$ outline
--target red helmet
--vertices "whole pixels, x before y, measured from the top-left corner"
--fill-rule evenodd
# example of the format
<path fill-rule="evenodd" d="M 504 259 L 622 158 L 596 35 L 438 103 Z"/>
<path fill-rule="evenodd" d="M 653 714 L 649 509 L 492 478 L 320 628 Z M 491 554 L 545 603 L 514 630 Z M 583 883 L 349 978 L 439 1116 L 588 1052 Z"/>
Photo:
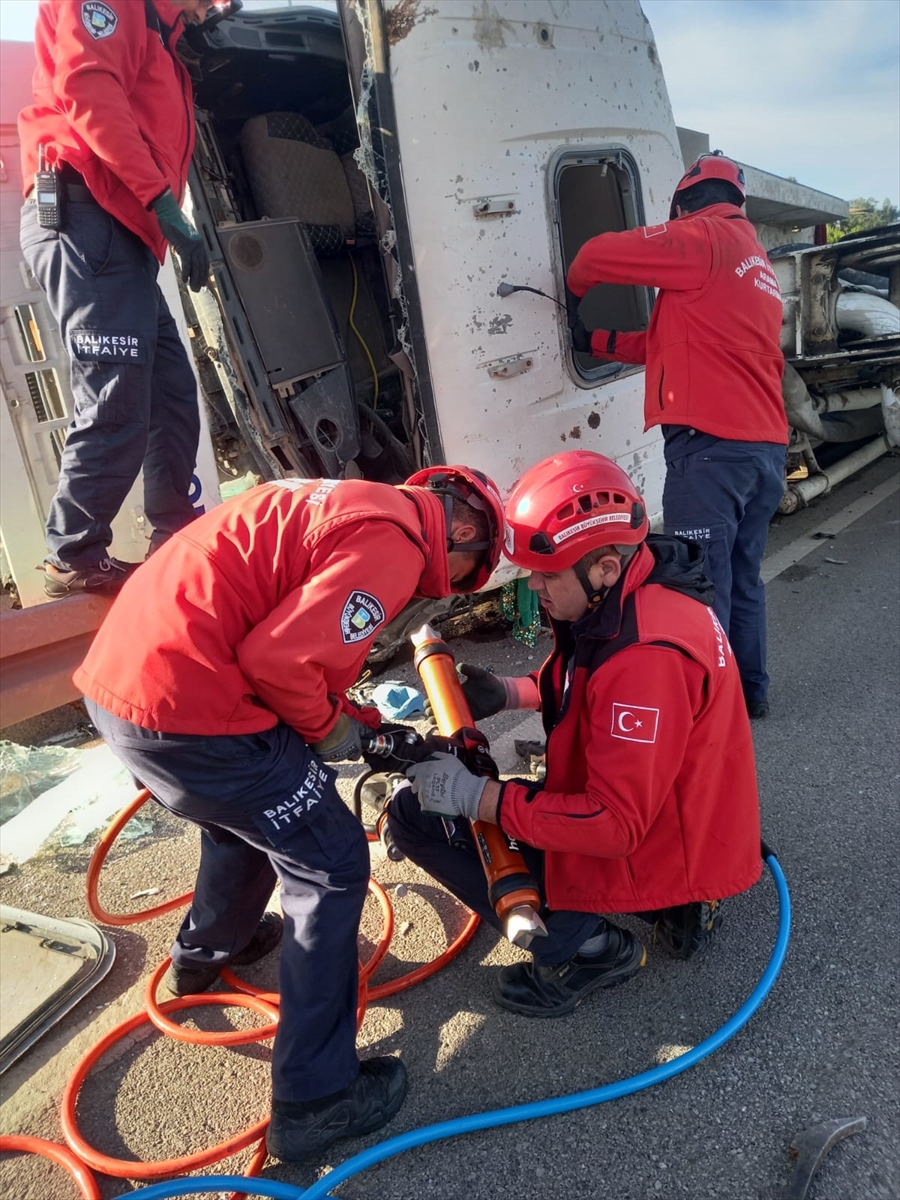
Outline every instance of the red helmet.
<path fill-rule="evenodd" d="M 594 452 L 578 450 L 558 454 L 544 460 L 525 473 L 514 486 L 506 505 L 507 539 L 505 552 L 513 563 L 525 569 L 551 573 L 570 568 L 592 549 L 607 545 L 637 545 L 646 538 L 649 526 L 643 501 L 625 471 L 609 459 Z"/>
<path fill-rule="evenodd" d="M 670 220 L 675 218 L 675 207 L 679 194 L 703 181 L 717 179 L 731 184 L 740 195 L 742 202 L 746 199 L 745 179 L 742 167 L 737 163 L 723 155 L 721 151 L 717 150 L 702 155 L 688 168 L 674 190 L 670 212 Z"/>
<path fill-rule="evenodd" d="M 406 480 L 405 486 L 420 487 L 433 491 L 444 498 L 447 535 L 447 550 L 482 552 L 481 562 L 470 575 L 452 587 L 454 592 L 473 592 L 484 586 L 498 565 L 504 542 L 504 520 L 502 503 L 498 489 L 491 479 L 478 470 L 458 465 L 429 466 L 416 472 Z M 454 544 L 450 536 L 453 502 L 457 499 L 486 514 L 490 536 L 487 541 Z"/>

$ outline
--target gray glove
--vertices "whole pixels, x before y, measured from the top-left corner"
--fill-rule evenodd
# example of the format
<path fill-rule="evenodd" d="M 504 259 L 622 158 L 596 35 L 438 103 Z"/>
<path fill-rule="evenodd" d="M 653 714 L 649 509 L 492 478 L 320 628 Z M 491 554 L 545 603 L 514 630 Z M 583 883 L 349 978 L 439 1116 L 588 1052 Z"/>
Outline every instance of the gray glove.
<path fill-rule="evenodd" d="M 433 758 L 406 768 L 406 774 L 423 812 L 449 817 L 463 817 L 469 820 L 477 820 L 480 800 L 488 778 L 473 775 L 461 760 L 449 753 L 436 753 Z"/>
<path fill-rule="evenodd" d="M 346 713 L 342 712 L 330 733 L 324 738 L 310 747 L 325 763 L 360 759 L 362 751 L 362 738 L 370 733 L 368 728 L 349 717 Z"/>

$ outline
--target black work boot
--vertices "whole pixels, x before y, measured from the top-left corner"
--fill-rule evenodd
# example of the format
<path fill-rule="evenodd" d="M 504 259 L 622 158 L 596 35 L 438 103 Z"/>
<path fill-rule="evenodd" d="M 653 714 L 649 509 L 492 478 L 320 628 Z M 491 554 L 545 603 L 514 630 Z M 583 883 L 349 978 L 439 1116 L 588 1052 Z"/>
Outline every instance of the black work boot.
<path fill-rule="evenodd" d="M 383 1056 L 361 1062 L 358 1076 L 347 1088 L 320 1099 L 296 1103 L 274 1100 L 271 1118 L 266 1137 L 267 1150 L 273 1157 L 286 1161 L 299 1161 L 323 1154 L 337 1139 L 362 1136 L 376 1131 L 392 1119 L 400 1109 L 407 1094 L 408 1082 L 405 1066 L 397 1057 Z"/>
<path fill-rule="evenodd" d="M 710 940 L 722 924 L 722 901 L 690 903 L 661 910 L 657 913 L 654 928 L 654 939 L 672 956 L 683 960 L 688 958 Z"/>
<path fill-rule="evenodd" d="M 606 949 L 598 955 L 576 954 L 558 966 L 546 967 L 530 962 L 502 968 L 494 978 L 493 999 L 499 1006 L 512 1012 L 531 1017 L 559 1017 L 572 1012 L 586 996 L 596 989 L 614 986 L 631 978 L 645 964 L 647 955 L 644 946 L 628 931 L 609 925 L 609 937 Z"/>
<path fill-rule="evenodd" d="M 273 912 L 265 912 L 249 943 L 239 952 L 226 961 L 215 964 L 171 964 L 163 979 L 163 984 L 169 992 L 177 997 L 204 992 L 217 978 L 223 966 L 240 966 L 256 962 L 274 950 L 281 942 L 284 924 L 283 917 Z"/>
<path fill-rule="evenodd" d="M 105 558 L 95 565 L 84 569 L 62 569 L 49 562 L 43 564 L 45 594 L 49 597 L 55 599 L 86 592 L 112 595 L 119 589 L 140 564 L 121 561 L 113 558 Z"/>
<path fill-rule="evenodd" d="M 765 700 L 748 700 L 746 702 L 747 713 L 751 720 L 763 719 L 768 716 L 770 710 L 769 703 Z"/>

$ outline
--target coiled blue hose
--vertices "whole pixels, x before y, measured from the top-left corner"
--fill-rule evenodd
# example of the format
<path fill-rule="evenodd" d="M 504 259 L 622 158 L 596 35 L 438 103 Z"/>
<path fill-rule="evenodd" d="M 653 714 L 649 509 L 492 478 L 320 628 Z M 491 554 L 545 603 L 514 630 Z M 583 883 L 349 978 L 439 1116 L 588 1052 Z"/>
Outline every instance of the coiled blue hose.
<path fill-rule="evenodd" d="M 172 1197 L 207 1192 L 236 1191 L 277 1200 L 322 1200 L 337 1184 L 378 1163 L 414 1147 L 480 1130 L 577 1110 L 624 1097 L 663 1082 L 688 1069 L 710 1055 L 728 1041 L 749 1021 L 771 990 L 781 970 L 787 950 L 791 920 L 790 897 L 784 876 L 774 854 L 764 847 L 764 857 L 775 882 L 779 901 L 779 923 L 776 941 L 765 970 L 750 996 L 728 1021 L 703 1042 L 669 1062 L 619 1082 L 560 1097 L 448 1120 L 405 1133 L 381 1143 L 349 1159 L 306 1189 L 278 1182 L 237 1176 L 195 1177 L 156 1184 L 135 1194 L 142 1200 L 168 1200 Z"/>

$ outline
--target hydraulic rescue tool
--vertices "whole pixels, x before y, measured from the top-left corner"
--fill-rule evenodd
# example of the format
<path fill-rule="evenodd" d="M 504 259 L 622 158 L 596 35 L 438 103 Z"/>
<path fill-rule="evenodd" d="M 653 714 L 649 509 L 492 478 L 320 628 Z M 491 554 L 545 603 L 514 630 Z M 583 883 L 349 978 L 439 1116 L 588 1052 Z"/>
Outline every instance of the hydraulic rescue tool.
<path fill-rule="evenodd" d="M 415 649 L 414 662 L 429 699 L 439 733 L 451 741 L 453 753 L 462 758 L 475 774 L 497 779 L 497 768 L 490 756 L 487 739 L 476 729 L 456 670 L 453 654 L 434 629 L 427 624 L 410 636 Z M 487 879 L 489 900 L 504 928 L 509 941 L 525 949 L 535 936 L 547 936 L 547 931 L 539 915 L 540 894 L 514 841 L 507 838 L 499 826 L 472 820 L 471 827 L 474 840 Z"/>

